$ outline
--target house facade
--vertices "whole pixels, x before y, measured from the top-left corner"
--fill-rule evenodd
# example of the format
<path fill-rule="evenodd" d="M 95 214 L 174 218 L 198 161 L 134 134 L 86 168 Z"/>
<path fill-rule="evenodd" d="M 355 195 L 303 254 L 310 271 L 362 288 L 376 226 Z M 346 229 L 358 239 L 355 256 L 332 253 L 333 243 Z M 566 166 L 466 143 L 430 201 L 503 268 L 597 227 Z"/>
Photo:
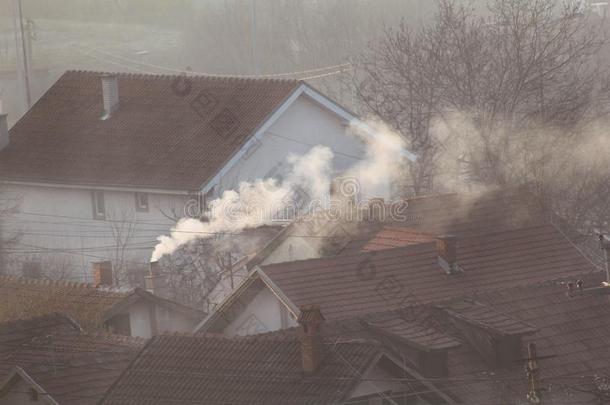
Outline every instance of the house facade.
<path fill-rule="evenodd" d="M 4 236 L 17 239 L 14 251 L 21 258 L 8 261 L 16 273 L 26 267 L 35 269 L 44 258 L 46 268 L 55 267 L 54 273 L 64 272 L 72 280 L 89 281 L 89 262 L 111 259 L 117 268 L 145 269 L 157 236 L 166 233 L 179 217 L 201 214 L 205 202 L 237 186 L 242 181 L 281 176 L 288 168 L 286 158 L 289 154 L 302 155 L 316 145 L 325 145 L 334 151 L 333 169 L 340 173 L 364 155 L 362 142 L 347 130 L 356 117 L 305 83 L 291 80 L 281 80 L 143 75 L 72 71 L 64 74 L 9 131 L 5 115 L 0 117 L 0 180 L 15 209 L 4 225 Z"/>

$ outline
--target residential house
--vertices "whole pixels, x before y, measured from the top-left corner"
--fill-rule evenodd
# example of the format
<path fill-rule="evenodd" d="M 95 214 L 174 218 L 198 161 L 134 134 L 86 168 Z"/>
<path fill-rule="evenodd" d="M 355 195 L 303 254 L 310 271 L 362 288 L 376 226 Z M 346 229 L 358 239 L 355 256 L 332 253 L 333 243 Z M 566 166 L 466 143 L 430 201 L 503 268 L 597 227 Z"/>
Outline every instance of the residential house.
<path fill-rule="evenodd" d="M 61 315 L 51 315 L 0 324 L 0 400 L 1 405 L 42 404 L 67 404 L 92 405 L 97 403 L 110 386 L 126 368 L 145 343 L 145 340 L 122 336 L 99 334 L 85 334 L 75 327 L 75 322 Z M 11 340 L 4 338 L 5 334 L 11 336 Z"/>
<path fill-rule="evenodd" d="M 7 129 L 7 115 L 0 115 L 0 179 L 20 210 L 7 223 L 5 233 L 20 237 L 20 262 L 50 262 L 39 257 L 52 257 L 82 281 L 90 280 L 87 264 L 91 259 L 120 261 L 124 266 L 145 268 L 158 235 L 167 233 L 178 217 L 200 215 L 205 202 L 244 181 L 280 176 L 287 171 L 287 154 L 303 155 L 314 145 L 324 145 L 335 151 L 334 169 L 340 173 L 363 156 L 363 142 L 349 133 L 347 127 L 358 118 L 305 83 L 294 80 L 223 78 L 206 76 L 119 74 L 68 70 L 11 129 Z"/>
<path fill-rule="evenodd" d="M 16 320 L 58 313 L 72 317 L 85 331 L 109 331 L 122 335 L 147 338 L 163 332 L 182 332 L 189 331 L 205 317 L 205 313 L 184 306 L 140 289 L 117 288 L 112 286 L 112 270 L 109 262 L 100 262 L 93 265 L 95 284 L 59 281 L 40 280 L 9 276 L 0 276 L 0 321 Z"/>
<path fill-rule="evenodd" d="M 290 405 L 321 404 L 363 404 L 394 403 L 441 404 L 452 403 L 448 397 L 436 391 L 426 382 L 427 392 L 418 384 L 411 386 L 401 383 L 401 379 L 413 378 L 401 362 L 376 342 L 362 339 L 326 339 L 322 338 L 323 317 L 316 307 L 305 307 L 301 312 L 300 327 L 283 336 L 264 335 L 244 338 L 229 338 L 206 335 L 201 336 L 169 335 L 154 337 L 111 388 L 101 403 L 106 405 L 190 403 L 205 404 L 283 404 Z M 420 389 L 422 395 L 411 395 L 414 389 Z M 407 402 L 406 398 L 416 399 L 416 402 Z"/>
<path fill-rule="evenodd" d="M 598 272 L 579 275 L 482 293 L 388 311 L 358 315 L 354 317 L 327 321 L 319 328 L 323 337 L 330 341 L 361 339 L 377 342 L 394 357 L 402 360 L 403 367 L 409 370 L 409 377 L 399 380 L 416 388 L 405 394 L 415 404 L 415 399 L 431 392 L 460 404 L 528 404 L 533 403 L 566 405 L 571 404 L 605 403 L 610 395 L 610 349 L 606 341 L 610 328 L 609 287 L 605 284 L 606 274 Z M 290 336 L 298 327 L 254 336 Z"/>
<path fill-rule="evenodd" d="M 364 205 L 355 205 L 344 211 L 342 215 L 325 211 L 302 217 L 286 226 L 264 245 L 247 257 L 233 264 L 230 281 L 226 276 L 222 278 L 216 288 L 206 296 L 212 310 L 238 285 L 237 281 L 243 281 L 256 266 L 285 262 L 340 255 L 351 255 L 365 250 L 389 248 L 433 241 L 437 235 L 450 234 L 460 237 L 467 237 L 547 223 L 549 219 L 531 194 L 525 190 L 506 190 L 491 190 L 484 193 L 440 194 L 389 201 L 375 199 Z"/>
<path fill-rule="evenodd" d="M 472 294 L 506 289 L 515 286 L 532 284 L 551 279 L 600 270 L 553 225 L 540 225 L 531 227 L 487 233 L 468 237 L 458 237 L 451 235 L 438 235 L 433 242 L 412 244 L 410 239 L 405 241 L 404 246 L 388 249 L 367 251 L 323 258 L 263 265 L 252 270 L 242 284 L 229 296 L 199 325 L 198 330 L 225 334 L 229 336 L 261 333 L 295 326 L 301 305 L 318 304 L 328 320 L 340 319 Z"/>

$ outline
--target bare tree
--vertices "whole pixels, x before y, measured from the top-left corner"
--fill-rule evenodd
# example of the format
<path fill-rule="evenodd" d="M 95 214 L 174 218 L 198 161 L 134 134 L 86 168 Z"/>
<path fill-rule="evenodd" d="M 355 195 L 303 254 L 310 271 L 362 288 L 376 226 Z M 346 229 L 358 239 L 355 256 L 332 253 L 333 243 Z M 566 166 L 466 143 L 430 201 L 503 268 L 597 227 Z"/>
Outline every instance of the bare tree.
<path fill-rule="evenodd" d="M 438 180 L 446 170 L 457 170 L 457 165 L 447 165 L 447 156 L 465 166 L 471 180 L 486 186 L 513 186 L 527 184 L 535 190 L 544 204 L 573 218 L 580 224 L 596 210 L 600 214 L 607 214 L 580 200 L 596 196 L 607 202 L 610 196 L 601 181 L 609 170 L 601 165 L 582 164 L 570 152 L 591 134 L 590 123 L 605 117 L 609 74 L 598 59 L 607 41 L 602 21 L 576 7 L 560 7 L 554 0 L 493 0 L 489 6 L 489 13 L 483 17 L 453 0 L 438 0 L 438 13 L 429 24 L 414 32 L 405 24 L 386 30 L 382 39 L 372 44 L 368 53 L 362 59 L 355 77 L 358 97 L 367 111 L 387 122 L 406 137 L 412 151 L 420 156 L 419 162 L 412 166 L 408 190 L 416 194 L 430 190 L 430 178 Z M 580 178 L 594 174 L 596 178 L 579 184 L 584 188 L 568 202 L 560 197 L 567 178 Z M 439 122 L 445 130 L 443 138 L 438 136 Z M 564 164 L 556 164 L 559 158 Z"/>

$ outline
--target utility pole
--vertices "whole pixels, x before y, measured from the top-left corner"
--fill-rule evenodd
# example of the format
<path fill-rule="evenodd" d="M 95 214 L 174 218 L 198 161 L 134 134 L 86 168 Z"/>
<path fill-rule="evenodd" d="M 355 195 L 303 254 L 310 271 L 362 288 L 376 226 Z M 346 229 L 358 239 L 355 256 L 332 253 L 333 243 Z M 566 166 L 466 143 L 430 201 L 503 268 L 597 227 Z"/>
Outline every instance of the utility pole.
<path fill-rule="evenodd" d="M 601 248 L 604 252 L 605 262 L 606 278 L 606 282 L 610 284 L 610 241 L 605 235 L 601 234 L 599 235 L 600 245 Z"/>
<path fill-rule="evenodd" d="M 28 54 L 25 36 L 25 32 L 23 22 L 23 13 L 21 0 L 13 0 L 14 18 L 15 41 L 17 60 L 21 60 L 22 64 L 22 75 L 24 83 L 25 97 L 28 110 L 31 106 L 30 76 L 29 75 L 30 70 Z"/>
<path fill-rule="evenodd" d="M 257 76 L 261 75 L 258 62 L 257 47 L 256 34 L 257 30 L 256 15 L 256 0 L 251 0 L 251 44 L 252 48 L 251 50 L 252 54 L 253 74 Z"/>
<path fill-rule="evenodd" d="M 541 404 L 541 394 L 540 373 L 537 362 L 538 357 L 537 356 L 535 343 L 531 342 L 528 345 L 528 361 L 526 367 L 526 371 L 528 379 L 528 384 L 529 388 L 527 396 L 528 400 L 533 404 Z"/>

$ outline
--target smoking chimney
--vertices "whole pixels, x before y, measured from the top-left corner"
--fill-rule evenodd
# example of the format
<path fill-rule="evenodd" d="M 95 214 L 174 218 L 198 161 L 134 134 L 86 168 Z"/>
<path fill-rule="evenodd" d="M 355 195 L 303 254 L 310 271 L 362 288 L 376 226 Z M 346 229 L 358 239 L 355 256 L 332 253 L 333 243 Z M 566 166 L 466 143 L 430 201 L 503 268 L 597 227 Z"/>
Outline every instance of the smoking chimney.
<path fill-rule="evenodd" d="M 109 261 L 101 261 L 99 262 L 92 262 L 92 268 L 94 281 L 94 285 L 99 286 L 109 286 L 113 285 L 113 278 L 112 263 Z"/>
<path fill-rule="evenodd" d="M 320 333 L 320 329 L 321 323 L 325 320 L 318 306 L 312 305 L 310 306 L 304 306 L 300 308 L 300 314 L 297 320 L 301 327 L 299 331 L 299 336 L 302 359 L 302 368 L 305 373 L 314 373 L 319 366 L 322 355 L 322 339 Z"/>
<path fill-rule="evenodd" d="M 118 79 L 116 75 L 112 74 L 106 74 L 101 77 L 103 98 L 104 114 L 101 119 L 104 120 L 110 118 L 113 113 L 117 111 L 119 104 L 119 98 Z"/>
<path fill-rule="evenodd" d="M 457 248 L 458 240 L 455 235 L 442 235 L 437 237 L 436 249 L 437 251 L 439 265 L 445 270 L 447 274 L 454 274 L 461 271 L 457 261 Z"/>
<path fill-rule="evenodd" d="M 8 114 L 0 113 L 0 150 L 2 150 L 9 145 L 10 141 L 9 134 L 7 116 L 8 118 Z"/>
<path fill-rule="evenodd" d="M 158 261 L 151 261 L 150 263 L 149 274 L 145 278 L 145 285 L 147 291 L 163 298 L 168 298 L 169 292 L 169 287 L 167 281 L 167 277 L 163 274 L 159 265 Z"/>

